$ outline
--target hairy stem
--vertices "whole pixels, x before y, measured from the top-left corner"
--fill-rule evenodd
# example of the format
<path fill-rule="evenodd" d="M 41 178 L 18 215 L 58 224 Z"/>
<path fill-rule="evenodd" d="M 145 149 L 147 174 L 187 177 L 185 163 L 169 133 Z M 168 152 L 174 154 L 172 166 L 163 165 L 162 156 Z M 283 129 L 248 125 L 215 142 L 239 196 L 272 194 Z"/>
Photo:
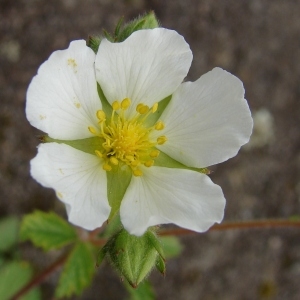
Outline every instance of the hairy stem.
<path fill-rule="evenodd" d="M 221 224 L 216 224 L 209 229 L 208 232 L 220 230 L 239 229 L 246 229 L 269 228 L 277 228 L 282 227 L 280 228 L 291 227 L 300 228 L 300 221 L 275 219 L 273 220 L 259 220 L 251 221 L 229 222 L 225 222 Z M 179 235 L 196 234 L 197 232 L 190 230 L 182 228 L 173 228 L 171 229 L 167 229 L 161 230 L 158 234 L 161 236 L 175 235 Z"/>
<path fill-rule="evenodd" d="M 69 253 L 65 253 L 60 257 L 52 264 L 49 266 L 39 274 L 36 276 L 14 295 L 9 299 L 11 300 L 17 300 L 19 299 L 33 288 L 41 283 L 65 262 L 67 258 Z"/>

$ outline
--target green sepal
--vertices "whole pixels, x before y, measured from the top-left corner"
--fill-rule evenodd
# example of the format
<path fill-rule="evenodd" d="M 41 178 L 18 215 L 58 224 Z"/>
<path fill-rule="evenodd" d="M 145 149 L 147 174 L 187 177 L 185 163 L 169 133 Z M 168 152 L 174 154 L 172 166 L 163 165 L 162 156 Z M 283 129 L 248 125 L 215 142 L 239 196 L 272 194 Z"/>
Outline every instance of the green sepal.
<path fill-rule="evenodd" d="M 120 23 L 121 20 L 119 21 L 117 26 L 116 27 L 115 34 L 116 32 L 114 39 L 115 42 L 121 42 L 127 39 L 133 32 L 144 29 L 153 29 L 159 27 L 159 23 L 153 11 L 150 12 L 145 14 L 133 20 L 126 24 L 121 28 Z"/>
<path fill-rule="evenodd" d="M 113 42 L 122 42 L 128 38 L 133 32 L 144 29 L 153 29 L 159 27 L 159 23 L 153 11 L 145 14 L 127 23 L 122 26 L 123 21 L 123 17 L 119 20 L 117 24 L 113 34 L 110 34 L 107 30 L 103 29 L 103 35 L 108 41 Z M 99 47 L 103 37 L 99 36 L 89 36 L 87 42 L 87 46 L 89 47 L 97 54 Z"/>
<path fill-rule="evenodd" d="M 45 143 L 53 142 L 61 144 L 65 144 L 70 146 L 76 149 L 84 152 L 87 153 L 95 155 L 95 150 L 101 150 L 104 139 L 103 139 L 99 137 L 93 137 L 84 139 L 74 140 L 62 140 L 54 139 L 50 137 L 45 135 L 45 136 L 40 137 L 40 140 Z"/>
<path fill-rule="evenodd" d="M 124 166 L 117 165 L 119 166 L 113 166 L 111 171 L 107 172 L 106 171 L 107 179 L 107 191 L 108 201 L 111 207 L 111 211 L 108 220 L 108 222 L 112 220 L 112 219 L 116 214 L 119 210 L 121 203 L 121 202 L 130 183 L 132 175 L 132 171 L 131 170 L 127 165 L 122 165 Z"/>
<path fill-rule="evenodd" d="M 69 297 L 72 295 L 77 295 L 81 294 L 84 289 L 89 286 L 92 280 L 95 270 L 93 250 L 91 245 L 87 243 L 82 242 L 78 242 L 75 247 L 71 251 L 63 268 L 59 281 L 58 285 L 55 292 L 55 296 L 59 298 L 65 297 Z"/>
<path fill-rule="evenodd" d="M 89 36 L 87 42 L 87 46 L 91 48 L 95 53 L 96 54 L 97 54 L 99 46 L 101 42 L 102 38 L 99 36 Z"/>
<path fill-rule="evenodd" d="M 185 169 L 194 171 L 205 174 L 209 174 L 210 172 L 208 168 L 195 168 L 186 166 L 172 158 L 165 153 L 160 150 L 159 149 L 160 153 L 159 155 L 154 161 L 154 165 L 157 166 L 171 168 L 181 169 Z"/>
<path fill-rule="evenodd" d="M 129 283 L 132 287 L 136 288 L 141 281 L 146 277 L 157 263 L 157 258 L 161 257 L 153 245 L 153 233 L 149 229 L 144 235 L 139 237 L 130 234 L 124 229 L 122 229 L 114 235 L 101 250 L 99 261 L 102 261 L 105 254 L 107 254 L 112 264 L 118 271 Z"/>
<path fill-rule="evenodd" d="M 166 267 L 165 262 L 160 255 L 159 257 L 158 255 L 156 262 L 156 267 L 159 272 L 164 276 L 165 276 L 166 271 Z"/>
<path fill-rule="evenodd" d="M 161 243 L 157 236 L 153 231 L 149 230 L 144 234 L 148 236 L 149 241 L 156 250 L 161 258 L 164 260 L 165 256 L 163 248 Z"/>
<path fill-rule="evenodd" d="M 53 249 L 58 249 L 71 243 L 77 241 L 78 237 L 75 228 L 63 219 L 56 214 L 52 212 L 47 213 L 40 211 L 36 211 L 32 213 L 27 215 L 23 218 L 21 226 L 20 235 L 21 240 L 30 240 L 35 246 L 43 248 L 46 251 Z"/>
<path fill-rule="evenodd" d="M 103 246 L 105 247 L 102 247 L 99 251 L 97 255 L 96 266 L 97 267 L 99 267 L 103 261 L 108 251 L 108 250 L 107 246 Z"/>
<path fill-rule="evenodd" d="M 162 114 L 165 109 L 169 103 L 172 97 L 172 95 L 169 96 L 158 102 L 158 107 L 156 111 L 156 112 L 150 114 L 145 121 L 145 125 L 150 126 L 148 127 L 152 126 L 158 121 Z"/>
<path fill-rule="evenodd" d="M 117 24 L 115 29 L 114 34 L 115 37 L 119 35 L 122 23 L 123 23 L 124 19 L 123 15 L 119 20 Z"/>
<path fill-rule="evenodd" d="M 103 33 L 106 39 L 110 41 L 110 42 L 114 42 L 114 39 L 111 35 L 107 30 L 103 29 Z"/>
<path fill-rule="evenodd" d="M 100 100 L 102 105 L 102 109 L 106 115 L 108 122 L 110 119 L 111 114 L 112 116 L 112 110 L 113 112 L 111 105 L 108 101 L 104 94 L 102 89 L 100 85 L 97 82 L 97 89 Z"/>

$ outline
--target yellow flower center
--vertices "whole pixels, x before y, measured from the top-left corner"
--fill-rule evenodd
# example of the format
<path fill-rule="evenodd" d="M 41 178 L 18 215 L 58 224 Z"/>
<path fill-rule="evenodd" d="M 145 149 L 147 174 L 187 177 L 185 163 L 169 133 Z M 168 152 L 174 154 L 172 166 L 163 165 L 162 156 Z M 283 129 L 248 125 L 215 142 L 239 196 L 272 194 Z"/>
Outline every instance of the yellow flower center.
<path fill-rule="evenodd" d="M 131 101 L 129 98 L 125 98 L 120 102 L 115 100 L 112 104 L 112 114 L 110 120 L 108 121 L 103 110 L 98 110 L 96 114 L 99 121 L 99 128 L 88 127 L 89 131 L 100 138 L 104 139 L 102 151 L 96 149 L 95 153 L 99 158 L 103 159 L 103 169 L 107 171 L 111 171 L 113 165 L 124 164 L 131 168 L 133 175 L 138 176 L 142 176 L 142 171 L 139 166 L 143 165 L 150 168 L 154 163 L 154 159 L 159 156 L 159 152 L 154 146 L 164 144 L 168 139 L 164 136 L 159 136 L 156 140 L 151 140 L 150 133 L 154 130 L 160 130 L 164 129 L 164 124 L 162 121 L 158 121 L 154 126 L 149 127 L 145 126 L 145 121 L 151 113 L 155 113 L 158 107 L 158 103 L 156 103 L 150 108 L 146 105 L 139 103 L 136 107 L 136 113 L 134 117 L 130 119 L 125 119 L 124 112 L 130 107 Z"/>

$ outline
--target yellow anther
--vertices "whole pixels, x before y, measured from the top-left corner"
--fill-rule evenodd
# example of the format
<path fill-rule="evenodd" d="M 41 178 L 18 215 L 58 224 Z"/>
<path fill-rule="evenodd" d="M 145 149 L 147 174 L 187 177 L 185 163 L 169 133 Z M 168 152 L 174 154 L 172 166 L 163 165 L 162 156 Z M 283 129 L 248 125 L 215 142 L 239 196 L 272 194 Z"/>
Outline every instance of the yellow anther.
<path fill-rule="evenodd" d="M 157 138 L 157 141 L 158 145 L 162 145 L 163 144 L 167 141 L 167 137 L 165 136 L 161 136 Z"/>
<path fill-rule="evenodd" d="M 126 159 L 131 162 L 134 161 L 134 157 L 129 155 L 125 157 L 127 158 Z"/>
<path fill-rule="evenodd" d="M 88 129 L 92 134 L 96 135 L 97 133 L 96 129 L 94 127 L 90 126 L 89 125 Z"/>
<path fill-rule="evenodd" d="M 154 160 L 149 160 L 144 163 L 144 165 L 147 167 L 149 167 L 153 166 L 154 162 Z"/>
<path fill-rule="evenodd" d="M 157 102 L 153 105 L 152 109 L 152 113 L 155 113 L 157 111 L 158 107 L 158 103 Z"/>
<path fill-rule="evenodd" d="M 119 100 L 118 102 L 117 100 L 113 102 L 112 105 L 113 110 L 115 110 L 115 111 L 120 109 L 120 105 Z"/>
<path fill-rule="evenodd" d="M 126 98 L 122 100 L 121 104 L 121 108 L 124 110 L 125 110 L 130 106 L 131 102 L 132 101 L 128 98 Z"/>
<path fill-rule="evenodd" d="M 111 157 L 109 158 L 111 159 L 109 159 L 112 164 L 114 165 L 118 165 L 119 162 L 118 159 L 113 156 Z"/>
<path fill-rule="evenodd" d="M 105 163 L 103 166 L 103 169 L 106 171 L 111 171 L 112 169 L 112 168 L 109 164 Z"/>
<path fill-rule="evenodd" d="M 106 120 L 106 116 L 103 110 L 98 110 L 96 114 L 96 115 L 100 122 L 104 122 Z"/>
<path fill-rule="evenodd" d="M 122 166 L 127 165 L 134 176 L 143 176 L 143 168 L 154 166 L 156 158 L 160 155 L 160 151 L 155 146 L 165 144 L 167 138 L 162 131 L 160 136 L 153 138 L 152 132 L 162 130 L 166 127 L 163 121 L 158 120 L 156 123 L 146 122 L 151 113 L 156 113 L 160 105 L 157 103 L 152 103 L 151 107 L 142 103 L 136 104 L 136 112 L 134 116 L 128 118 L 125 111 L 132 105 L 130 98 L 123 98 L 123 100 L 116 100 L 111 103 L 112 110 L 111 117 L 105 115 L 105 111 L 101 109 L 95 112 L 99 123 L 88 127 L 89 132 L 101 139 L 102 148 L 98 148 L 93 152 L 97 157 L 101 159 L 102 168 L 106 171 L 113 171 L 118 165 Z"/>
<path fill-rule="evenodd" d="M 140 103 L 136 106 L 136 110 L 139 114 L 140 113 L 140 109 L 145 105 L 141 103 Z"/>
<path fill-rule="evenodd" d="M 147 105 L 143 105 L 139 110 L 138 112 L 141 114 L 145 114 L 149 111 L 149 107 Z"/>
<path fill-rule="evenodd" d="M 136 166 L 140 163 L 139 162 L 138 160 L 135 160 L 131 162 L 131 165 L 135 167 Z"/>
<path fill-rule="evenodd" d="M 95 150 L 96 157 L 97 155 L 99 158 L 103 158 L 103 155 L 99 150 Z"/>
<path fill-rule="evenodd" d="M 159 156 L 160 152 L 159 150 L 152 150 L 149 155 L 151 156 L 149 157 L 155 158 Z"/>
<path fill-rule="evenodd" d="M 165 127 L 164 123 L 161 121 L 157 122 L 155 125 L 155 129 L 158 130 L 163 130 Z"/>
<path fill-rule="evenodd" d="M 137 170 L 133 170 L 133 175 L 137 177 L 144 175 L 143 174 L 141 170 L 139 169 L 135 169 Z"/>

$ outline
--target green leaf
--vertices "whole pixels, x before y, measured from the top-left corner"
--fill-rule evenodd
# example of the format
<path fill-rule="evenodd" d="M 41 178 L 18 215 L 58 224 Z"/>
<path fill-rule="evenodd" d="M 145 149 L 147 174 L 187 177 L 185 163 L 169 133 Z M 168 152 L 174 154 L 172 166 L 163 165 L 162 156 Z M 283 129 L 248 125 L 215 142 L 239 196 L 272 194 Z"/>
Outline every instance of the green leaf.
<path fill-rule="evenodd" d="M 0 252 L 4 252 L 7 251 L 15 245 L 18 241 L 18 235 L 20 222 L 18 218 L 14 216 L 10 216 L 4 218 L 0 220 Z"/>
<path fill-rule="evenodd" d="M 5 300 L 9 299 L 23 287 L 27 284 L 32 277 L 33 272 L 31 267 L 27 262 L 23 262 L 13 261 L 3 266 L 0 270 L 0 299 Z M 41 299 L 40 291 L 37 287 L 21 298 L 23 300 L 37 300 Z"/>
<path fill-rule="evenodd" d="M 77 295 L 81 294 L 84 289 L 89 286 L 92 280 L 95 269 L 95 264 L 93 254 L 89 244 L 81 242 L 79 242 L 73 249 L 68 258 L 65 264 L 61 275 L 59 281 L 58 286 L 55 292 L 56 297 L 60 298 L 63 297 L 69 297 L 74 294 Z"/>
<path fill-rule="evenodd" d="M 39 211 L 36 211 L 31 214 L 25 216 L 22 222 L 20 236 L 22 240 L 30 240 L 37 246 L 42 248 L 47 251 L 51 249 L 57 249 L 77 240 L 77 236 L 75 228 L 73 227 L 63 219 L 54 213 L 52 212 L 47 213 Z"/>
<path fill-rule="evenodd" d="M 107 194 L 109 203 L 111 207 L 111 210 L 110 215 L 108 219 L 110 221 L 116 214 L 119 210 L 121 203 L 122 200 L 131 180 L 132 174 L 132 173 L 129 167 L 125 165 L 121 166 L 119 165 L 117 166 L 113 166 L 112 170 L 110 172 L 106 172 L 107 176 Z"/>
<path fill-rule="evenodd" d="M 5 261 L 4 257 L 0 256 L 0 268 L 4 265 Z"/>
<path fill-rule="evenodd" d="M 128 299 L 129 300 L 154 300 L 155 298 L 155 294 L 153 288 L 149 282 L 147 281 L 146 281 L 142 283 L 135 289 L 131 289 L 133 288 L 127 284 L 125 285 L 128 292 L 129 292 L 130 296 Z"/>
<path fill-rule="evenodd" d="M 180 241 L 177 237 L 173 236 L 163 236 L 165 237 L 160 237 L 161 242 L 164 252 L 165 257 L 167 258 L 171 258 L 179 256 L 182 251 L 183 247 Z"/>
<path fill-rule="evenodd" d="M 102 148 L 102 144 L 105 140 L 99 137 L 93 137 L 84 139 L 76 140 L 62 140 L 54 139 L 48 136 L 44 136 L 40 138 L 42 142 L 53 142 L 61 144 L 65 144 L 70 146 L 76 149 L 84 152 L 87 153 L 95 155 L 95 150 L 103 149 Z"/>

